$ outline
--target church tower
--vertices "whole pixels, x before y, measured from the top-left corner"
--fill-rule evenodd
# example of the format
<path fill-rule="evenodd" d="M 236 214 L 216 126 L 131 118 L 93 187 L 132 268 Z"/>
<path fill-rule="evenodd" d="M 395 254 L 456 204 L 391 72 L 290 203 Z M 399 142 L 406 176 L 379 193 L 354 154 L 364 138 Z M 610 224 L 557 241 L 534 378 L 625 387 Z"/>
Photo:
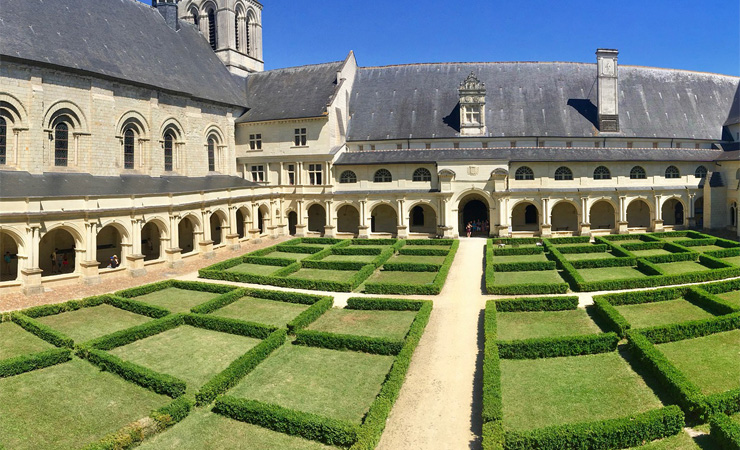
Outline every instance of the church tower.
<path fill-rule="evenodd" d="M 264 66 L 262 48 L 262 29 L 261 22 L 262 4 L 255 0 L 194 0 L 186 1 L 176 0 L 178 7 L 178 12 L 180 19 L 195 24 L 218 56 L 232 73 L 242 76 L 246 76 L 250 73 L 264 71 Z M 167 0 L 155 0 L 156 4 Z"/>

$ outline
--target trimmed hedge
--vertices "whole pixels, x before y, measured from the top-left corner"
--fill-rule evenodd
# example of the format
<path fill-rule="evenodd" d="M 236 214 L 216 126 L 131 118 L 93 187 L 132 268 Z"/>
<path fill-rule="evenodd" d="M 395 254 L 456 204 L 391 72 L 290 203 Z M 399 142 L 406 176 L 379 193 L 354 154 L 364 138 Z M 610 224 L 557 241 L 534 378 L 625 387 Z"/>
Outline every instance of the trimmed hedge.
<path fill-rule="evenodd" d="M 601 334 L 547 338 L 538 338 L 497 342 L 501 359 L 532 359 L 584 355 L 610 352 L 616 350 L 619 339 L 616 333 L 603 333 Z"/>
<path fill-rule="evenodd" d="M 187 290 L 225 294 L 238 288 L 226 285 L 191 281 L 169 280 L 159 282 L 145 285 L 119 291 L 114 294 L 119 297 L 132 298 L 148 294 L 154 292 L 172 287 Z M 242 263 L 241 257 L 236 259 L 237 265 Z M 235 261 L 233 259 L 228 261 Z"/>
<path fill-rule="evenodd" d="M 383 249 L 373 247 L 365 248 L 359 247 L 361 248 L 331 248 L 332 254 L 341 255 L 380 255 Z"/>
<path fill-rule="evenodd" d="M 552 261 L 515 262 L 509 263 L 495 263 L 495 258 L 492 264 L 494 272 L 507 272 L 528 271 L 551 270 L 556 270 L 556 262 Z"/>
<path fill-rule="evenodd" d="M 73 339 L 39 322 L 32 318 L 20 313 L 13 313 L 11 316 L 13 321 L 27 331 L 48 342 L 58 347 L 73 349 L 75 343 Z"/>
<path fill-rule="evenodd" d="M 740 311 L 740 308 L 727 301 L 696 286 L 692 286 L 687 290 L 686 299 L 697 306 L 715 315 L 720 315 L 731 314 Z"/>
<path fill-rule="evenodd" d="M 688 252 L 684 251 L 663 255 L 647 256 L 641 258 L 653 264 L 687 261 L 695 261 L 699 259 L 699 254 L 694 252 Z"/>
<path fill-rule="evenodd" d="M 574 236 L 570 237 L 564 237 L 548 238 L 547 240 L 554 245 L 571 244 L 586 243 L 590 243 L 590 237 L 586 236 Z"/>
<path fill-rule="evenodd" d="M 625 337 L 627 330 L 631 329 L 631 324 L 602 296 L 596 296 L 593 298 L 594 306 L 594 311 L 599 318 L 613 331 L 621 338 Z"/>
<path fill-rule="evenodd" d="M 611 304 L 615 306 L 640 304 L 661 301 L 678 299 L 686 295 L 687 288 L 682 287 L 667 288 L 645 291 L 632 291 L 628 292 L 607 294 L 599 296 L 595 296 L 594 301 L 598 298 L 602 298 L 606 300 Z"/>
<path fill-rule="evenodd" d="M 544 311 L 557 311 L 574 310 L 578 308 L 579 298 L 576 296 L 566 296 L 562 297 L 536 297 L 508 299 L 495 300 L 496 306 L 496 310 L 502 312 L 521 312 Z"/>
<path fill-rule="evenodd" d="M 640 258 L 637 261 L 637 270 L 649 276 L 661 276 L 666 275 L 661 269 L 652 263 L 644 259 Z"/>
<path fill-rule="evenodd" d="M 442 264 L 409 263 L 385 263 L 382 267 L 384 271 L 418 272 L 437 272 L 442 268 Z"/>
<path fill-rule="evenodd" d="M 498 306 L 496 301 L 490 300 L 486 302 L 484 316 L 484 349 L 483 372 L 483 382 L 482 417 L 484 424 L 490 422 L 503 420 L 503 413 L 501 391 L 501 383 L 500 356 L 496 342 L 497 338 L 497 326 L 496 315 Z"/>
<path fill-rule="evenodd" d="M 570 261 L 570 263 L 574 269 L 600 268 L 613 267 L 623 267 L 634 266 L 637 262 L 636 258 L 624 257 L 617 257 L 615 258 Z"/>
<path fill-rule="evenodd" d="M 332 308 L 333 304 L 333 297 L 323 297 L 322 299 L 316 302 L 310 307 L 304 311 L 287 324 L 288 333 L 294 334 L 298 330 L 305 328 L 316 320 L 328 310 Z"/>
<path fill-rule="evenodd" d="M 321 252 L 325 248 L 317 247 L 312 247 L 296 245 L 290 245 L 280 244 L 273 247 L 275 251 L 291 253 L 313 254 Z"/>
<path fill-rule="evenodd" d="M 567 293 L 569 286 L 567 283 L 543 283 L 500 285 L 493 284 L 494 279 L 492 278 L 487 279 L 486 288 L 488 294 L 505 295 L 523 295 L 546 294 L 563 294 Z"/>
<path fill-rule="evenodd" d="M 404 344 L 403 340 L 397 340 L 382 338 L 341 334 L 302 329 L 295 332 L 296 338 L 293 344 L 336 350 L 348 350 L 380 355 L 397 355 L 401 350 Z"/>
<path fill-rule="evenodd" d="M 577 246 L 573 246 L 559 247 L 558 250 L 563 254 L 573 254 L 594 253 L 598 253 L 607 252 L 608 246 L 604 244 L 586 244 L 588 245 Z"/>
<path fill-rule="evenodd" d="M 492 256 L 506 256 L 529 255 L 540 254 L 546 252 L 543 246 L 530 247 L 518 248 L 493 248 L 491 242 L 493 241 L 489 239 L 489 243 L 488 246 L 492 247 Z"/>
<path fill-rule="evenodd" d="M 728 315 L 706 319 L 683 322 L 684 323 L 671 324 L 641 329 L 641 334 L 653 344 L 659 344 L 694 338 L 701 337 L 721 332 L 729 331 L 740 328 L 740 313 L 734 313 Z"/>
<path fill-rule="evenodd" d="M 423 245 L 434 246 L 450 246 L 456 241 L 453 239 L 406 239 L 406 245 L 418 245 L 425 246 Z"/>
<path fill-rule="evenodd" d="M 0 360 L 0 378 L 8 377 L 35 370 L 59 364 L 68 361 L 72 358 L 71 350 L 67 348 L 55 348 L 32 354 L 26 355 Z"/>
<path fill-rule="evenodd" d="M 121 297 L 112 296 L 108 296 L 105 303 L 118 308 L 124 310 L 137 314 L 157 319 L 172 314 L 169 310 L 155 305 L 151 305 L 138 301 Z"/>
<path fill-rule="evenodd" d="M 318 237 L 305 237 L 301 239 L 301 244 L 311 244 L 334 245 L 345 241 L 346 240 L 336 238 Z"/>
<path fill-rule="evenodd" d="M 425 303 L 425 301 L 419 300 L 398 299 L 380 298 L 352 297 L 347 300 L 346 309 L 361 310 L 376 310 L 399 311 L 419 311 Z"/>
<path fill-rule="evenodd" d="M 716 414 L 710 418 L 710 434 L 711 438 L 719 448 L 721 450 L 740 450 L 740 424 L 733 420 L 728 416 L 724 414 Z"/>
<path fill-rule="evenodd" d="M 293 259 L 286 258 L 268 257 L 245 256 L 242 261 L 245 263 L 260 265 L 272 266 L 283 267 L 290 265 L 297 261 Z"/>
<path fill-rule="evenodd" d="M 234 361 L 225 369 L 211 379 L 204 385 L 200 389 L 196 396 L 196 401 L 198 405 L 205 405 L 210 403 L 219 395 L 223 394 L 231 388 L 235 386 L 260 363 L 264 360 L 275 350 L 283 345 L 286 339 L 287 333 L 285 329 L 281 329 L 273 332 L 265 339 L 256 346 Z"/>
<path fill-rule="evenodd" d="M 677 434 L 683 430 L 684 422 L 684 415 L 678 407 L 674 406 L 665 407 L 626 417 L 587 423 L 561 425 L 527 431 L 519 431 L 507 430 L 505 436 L 506 450 L 524 450 L 535 449 L 550 450 L 617 449 L 640 446 L 648 442 Z"/>
<path fill-rule="evenodd" d="M 652 249 L 664 249 L 665 243 L 661 241 L 656 241 L 652 242 L 631 243 L 621 244 L 622 248 L 629 251 L 654 250 Z"/>
<path fill-rule="evenodd" d="M 394 245 L 399 241 L 396 239 L 390 238 L 388 239 L 352 239 L 351 242 L 352 245 Z"/>
<path fill-rule="evenodd" d="M 190 312 L 198 314 L 207 314 L 237 301 L 246 295 L 247 289 L 240 288 L 212 299 L 206 302 L 191 308 Z"/>
<path fill-rule="evenodd" d="M 265 339 L 278 329 L 276 327 L 229 318 L 211 315 L 193 314 L 188 314 L 184 316 L 185 324 L 196 327 L 209 330 L 259 339 Z"/>
<path fill-rule="evenodd" d="M 690 239 L 685 240 L 681 240 L 674 242 L 678 245 L 685 247 L 703 246 L 714 245 L 716 241 L 716 238 L 710 237 L 706 237 L 702 238 Z"/>
<path fill-rule="evenodd" d="M 357 271 L 362 269 L 367 264 L 363 262 L 345 261 L 333 261 L 311 260 L 302 260 L 300 265 L 304 268 L 309 268 L 327 270 L 350 271 Z"/>
<path fill-rule="evenodd" d="M 184 316 L 181 314 L 175 314 L 123 330 L 118 331 L 102 337 L 86 342 L 84 347 L 100 350 L 110 350 L 169 330 L 184 324 Z"/>
<path fill-rule="evenodd" d="M 108 295 L 100 295 L 77 300 L 73 300 L 62 303 L 37 306 L 20 311 L 24 315 L 31 318 L 38 318 L 52 315 L 56 315 L 64 312 L 73 311 L 88 307 L 92 307 L 101 305 L 105 302 Z"/>
<path fill-rule="evenodd" d="M 444 249 L 417 248 L 408 248 L 404 247 L 399 250 L 399 254 L 403 255 L 426 256 L 447 256 L 450 250 Z"/>
<path fill-rule="evenodd" d="M 726 248 L 722 250 L 718 250 L 706 252 L 703 254 L 717 258 L 726 258 L 731 257 L 740 256 L 740 247 L 736 247 L 734 248 Z"/>
<path fill-rule="evenodd" d="M 734 280 L 730 280 L 708 284 L 701 285 L 700 288 L 712 294 L 717 294 L 740 290 L 740 279 L 736 279 Z"/>
<path fill-rule="evenodd" d="M 237 290 L 225 295 L 220 296 L 191 309 L 191 313 L 202 314 L 208 314 L 224 307 L 239 300 L 244 297 L 252 297 L 297 304 L 311 305 L 324 298 L 323 296 L 282 291 L 274 291 L 246 288 Z"/>

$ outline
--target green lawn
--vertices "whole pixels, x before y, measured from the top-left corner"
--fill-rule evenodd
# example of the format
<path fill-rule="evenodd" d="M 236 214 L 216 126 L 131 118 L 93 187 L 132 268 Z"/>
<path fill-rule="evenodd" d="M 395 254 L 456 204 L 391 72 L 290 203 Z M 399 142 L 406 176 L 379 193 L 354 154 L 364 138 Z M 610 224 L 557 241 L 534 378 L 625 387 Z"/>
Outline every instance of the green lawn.
<path fill-rule="evenodd" d="M 557 270 L 548 270 L 544 271 L 528 271 L 506 272 L 495 272 L 494 285 L 528 284 L 537 283 L 537 284 L 546 283 L 566 283 L 560 276 Z"/>
<path fill-rule="evenodd" d="M 53 449 L 57 450 L 78 449 L 101 438 L 127 424 L 147 416 L 154 410 L 163 406 L 172 400 L 168 397 L 156 394 L 108 372 L 103 371 L 84 361 L 75 358 L 70 362 L 0 380 L 0 442 L 7 450 L 44 449 Z"/>
<path fill-rule="evenodd" d="M 0 323 L 0 360 L 6 359 L 39 352 L 53 348 L 55 347 L 12 322 Z"/>
<path fill-rule="evenodd" d="M 626 244 L 644 243 L 645 242 L 640 239 L 629 239 L 627 240 L 619 240 L 609 241 L 609 242 L 620 246 Z M 682 238 L 680 239 L 684 239 L 686 238 Z"/>
<path fill-rule="evenodd" d="M 701 264 L 697 262 L 691 261 L 682 261 L 680 262 L 666 263 L 656 264 L 666 275 L 670 275 L 679 274 L 690 272 L 706 271 L 711 270 L 710 268 Z"/>
<path fill-rule="evenodd" d="M 353 244 L 343 248 L 353 249 L 364 248 L 370 248 L 381 249 L 381 251 L 391 247 L 391 245 L 363 245 Z"/>
<path fill-rule="evenodd" d="M 411 263 L 434 264 L 442 264 L 447 256 L 427 256 L 405 255 L 396 255 L 392 257 L 386 262 L 393 263 Z"/>
<path fill-rule="evenodd" d="M 243 263 L 228 269 L 225 271 L 231 272 L 242 273 L 268 276 L 283 268 L 280 266 L 276 266 L 255 264 Z"/>
<path fill-rule="evenodd" d="M 193 307 L 206 302 L 222 294 L 207 292 L 182 289 L 174 287 L 171 287 L 134 298 L 135 300 L 162 307 L 169 310 L 174 313 L 187 313 Z"/>
<path fill-rule="evenodd" d="M 414 272 L 392 271 L 380 271 L 376 271 L 376 272 L 365 281 L 368 283 L 392 283 L 415 284 L 429 284 L 433 282 L 438 272 Z"/>
<path fill-rule="evenodd" d="M 492 262 L 495 263 L 509 263 L 532 262 L 538 262 L 547 261 L 547 258 L 543 252 L 538 254 L 528 255 L 514 255 L 498 256 L 494 256 Z"/>
<path fill-rule="evenodd" d="M 325 270 L 321 269 L 302 268 L 297 271 L 288 275 L 289 278 L 296 278 L 314 280 L 321 280 L 343 282 L 348 280 L 358 272 L 355 271 Z"/>
<path fill-rule="evenodd" d="M 295 253 L 289 252 L 275 251 L 263 256 L 267 257 L 272 258 L 293 259 L 298 261 L 308 257 L 313 255 L 312 254 L 302 253 Z"/>
<path fill-rule="evenodd" d="M 722 260 L 731 264 L 733 264 L 737 266 L 740 266 L 740 256 L 736 256 L 734 257 L 722 258 Z"/>
<path fill-rule="evenodd" d="M 218 316 L 265 324 L 279 327 L 283 327 L 301 313 L 307 309 L 309 305 L 291 303 L 258 298 L 250 297 L 244 297 L 214 312 L 211 314 Z"/>
<path fill-rule="evenodd" d="M 701 435 L 694 438 L 690 437 L 684 430 L 678 434 L 673 436 L 652 442 L 642 446 L 632 448 L 631 450 L 719 450 L 708 435 Z"/>
<path fill-rule="evenodd" d="M 255 450 L 275 449 L 314 450 L 330 450 L 339 448 L 326 446 L 320 443 L 276 432 L 254 425 L 230 419 L 211 412 L 207 409 L 199 409 L 194 411 L 180 423 L 136 448 L 143 450 Z"/>
<path fill-rule="evenodd" d="M 598 252 L 594 253 L 583 253 L 563 254 L 566 260 L 570 261 L 589 260 L 609 259 L 615 257 L 614 255 L 608 252 Z"/>
<path fill-rule="evenodd" d="M 662 344 L 657 346 L 676 367 L 680 370 L 706 394 L 712 394 L 722 392 L 740 387 L 740 329 L 727 332 L 719 333 L 703 337 Z"/>
<path fill-rule="evenodd" d="M 633 254 L 638 257 L 644 257 L 664 255 L 672 254 L 672 252 L 664 249 L 649 249 L 647 250 L 628 250 Z"/>
<path fill-rule="evenodd" d="M 690 240 L 692 239 L 686 236 L 678 237 L 673 236 L 675 237 L 660 237 L 659 239 L 663 240 L 664 241 L 670 242 L 683 241 Z"/>
<path fill-rule="evenodd" d="M 578 269 L 579 274 L 581 275 L 586 282 L 597 281 L 613 280 L 635 278 L 641 278 L 646 276 L 645 274 L 634 268 L 630 267 L 609 267 L 607 268 Z"/>
<path fill-rule="evenodd" d="M 278 349 L 234 388 L 227 393 L 234 396 L 276 404 L 285 407 L 359 424 L 378 393 L 395 357 L 368 354 L 359 352 L 330 350 L 287 344 Z"/>
<path fill-rule="evenodd" d="M 417 313 L 416 311 L 389 311 L 357 310 L 334 308 L 325 313 L 309 326 L 309 329 L 318 331 L 336 333 L 396 339 L 404 339 Z"/>
<path fill-rule="evenodd" d="M 198 388 L 228 366 L 232 362 L 260 342 L 256 339 L 187 326 L 181 326 L 115 349 L 109 352 L 123 359 L 178 378 L 186 382 L 190 391 Z"/>
<path fill-rule="evenodd" d="M 682 322 L 693 320 L 704 319 L 714 317 L 713 315 L 693 304 L 683 299 L 673 300 L 631 305 L 624 305 L 615 307 L 627 320 L 633 328 L 642 328 Z"/>
<path fill-rule="evenodd" d="M 72 338 L 75 342 L 80 343 L 109 334 L 113 332 L 139 325 L 152 320 L 148 317 L 120 309 L 107 304 L 103 304 L 98 306 L 72 311 L 50 316 L 41 317 L 36 320 Z"/>
<path fill-rule="evenodd" d="M 601 331 L 588 315 L 585 309 L 576 309 L 578 310 L 558 311 L 514 312 L 503 312 L 497 314 L 498 339 L 508 340 L 579 335 L 598 333 Z"/>
<path fill-rule="evenodd" d="M 719 297 L 734 305 L 739 308 L 740 308 L 740 290 L 717 294 L 715 294 Z"/>
<path fill-rule="evenodd" d="M 503 406 L 504 410 L 504 425 L 514 429 L 532 429 L 561 424 L 595 421 L 621 417 L 661 407 L 660 401 L 645 383 L 616 352 L 601 354 L 571 357 L 528 360 L 501 360 Z"/>
<path fill-rule="evenodd" d="M 692 250 L 698 252 L 707 252 L 711 251 L 724 250 L 725 248 L 720 246 L 714 245 L 707 245 L 705 246 L 700 246 L 688 247 Z"/>
<path fill-rule="evenodd" d="M 322 261 L 335 262 L 343 262 L 347 261 L 352 262 L 357 262 L 370 263 L 374 261 L 379 255 L 336 255 L 332 254 L 322 259 Z"/>

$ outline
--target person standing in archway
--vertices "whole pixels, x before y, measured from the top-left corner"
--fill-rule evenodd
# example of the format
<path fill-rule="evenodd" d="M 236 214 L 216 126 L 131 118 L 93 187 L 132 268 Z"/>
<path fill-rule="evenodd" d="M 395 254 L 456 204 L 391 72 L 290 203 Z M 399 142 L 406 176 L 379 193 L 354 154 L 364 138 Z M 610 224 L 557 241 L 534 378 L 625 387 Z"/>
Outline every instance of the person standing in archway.
<path fill-rule="evenodd" d="M 472 222 L 468 222 L 468 223 L 466 227 L 467 237 L 469 238 L 471 237 L 472 229 L 473 227 Z"/>

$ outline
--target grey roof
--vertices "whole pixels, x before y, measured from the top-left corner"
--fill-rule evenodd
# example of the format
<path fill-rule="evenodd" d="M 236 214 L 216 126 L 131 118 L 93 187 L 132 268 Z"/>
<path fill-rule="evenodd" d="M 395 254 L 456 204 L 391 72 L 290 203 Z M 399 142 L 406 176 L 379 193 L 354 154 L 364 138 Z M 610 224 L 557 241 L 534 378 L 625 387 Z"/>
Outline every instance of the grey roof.
<path fill-rule="evenodd" d="M 740 86 L 739 86 L 735 93 L 733 101 L 731 108 L 730 113 L 724 125 L 732 125 L 740 123 Z"/>
<path fill-rule="evenodd" d="M 238 177 L 221 175 L 202 177 L 181 177 L 177 176 L 157 177 L 131 175 L 104 177 L 81 173 L 45 173 L 37 175 L 19 171 L 0 171 L 0 198 L 53 197 L 82 196 L 118 196 L 178 193 L 220 190 L 231 188 L 254 187 L 259 185 Z"/>
<path fill-rule="evenodd" d="M 718 159 L 718 160 L 723 161 L 740 161 L 740 150 L 734 149 L 730 151 L 725 151 Z"/>
<path fill-rule="evenodd" d="M 453 138 L 459 135 L 459 84 L 473 71 L 486 86 L 486 125 L 489 136 L 557 136 L 589 137 L 597 134 L 596 83 L 596 65 L 584 63 L 513 63 L 453 63 L 392 66 L 359 69 L 356 77 L 350 107 L 351 117 L 348 133 L 348 141 L 419 138 Z M 628 137 L 653 137 L 721 140 L 722 126 L 727 121 L 740 78 L 714 74 L 630 66 L 619 66 L 620 98 L 619 104 L 621 135 Z"/>
<path fill-rule="evenodd" d="M 250 109 L 236 123 L 254 122 L 272 120 L 318 117 L 326 113 L 328 106 L 335 94 L 337 87 L 337 72 L 343 67 L 343 61 L 273 70 L 249 75 L 247 79 L 248 89 L 248 102 Z"/>
<path fill-rule="evenodd" d="M 417 150 L 359 151 L 342 153 L 333 165 L 433 163 L 443 161 L 470 161 L 491 160 L 521 162 L 544 161 L 701 161 L 710 162 L 721 158 L 726 151 L 711 149 L 689 149 L 667 148 L 650 149 L 600 148 L 512 148 L 500 148 Z"/>
<path fill-rule="evenodd" d="M 246 94 L 243 82 L 238 84 L 194 26 L 181 21 L 181 28 L 176 31 L 167 26 L 162 16 L 155 8 L 133 0 L 0 0 L 0 58 L 24 61 L 77 71 L 172 92 L 191 97 L 231 105 L 246 106 Z"/>

